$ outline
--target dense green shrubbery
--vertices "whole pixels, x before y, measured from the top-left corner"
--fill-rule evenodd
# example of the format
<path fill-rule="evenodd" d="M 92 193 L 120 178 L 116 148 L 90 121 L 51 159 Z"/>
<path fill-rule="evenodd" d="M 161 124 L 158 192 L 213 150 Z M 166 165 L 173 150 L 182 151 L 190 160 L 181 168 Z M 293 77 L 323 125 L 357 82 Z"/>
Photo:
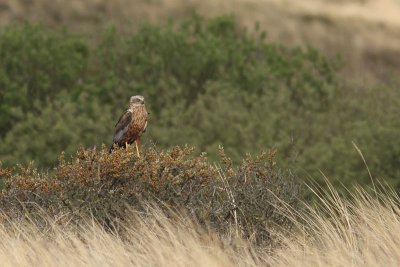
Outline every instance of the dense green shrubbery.
<path fill-rule="evenodd" d="M 167 151 L 160 151 L 155 148 L 145 150 L 140 158 L 136 158 L 136 151 L 133 146 L 115 151 L 110 155 L 105 147 L 101 150 L 80 150 L 71 161 L 66 161 L 62 156 L 54 174 L 41 172 L 31 167 L 26 168 L 20 167 L 16 172 L 8 168 L 0 170 L 0 175 L 6 176 L 6 186 L 0 196 L 0 204 L 2 212 L 13 219 L 29 218 L 34 219 L 39 207 L 52 217 L 65 216 L 77 223 L 81 217 L 92 215 L 100 223 L 111 226 L 126 219 L 128 213 L 127 209 L 132 208 L 138 211 L 145 211 L 147 203 L 156 202 L 161 209 L 181 212 L 182 210 L 203 225 L 210 226 L 222 234 L 233 228 L 242 235 L 262 244 L 271 243 L 271 231 L 278 225 L 288 230 L 291 226 L 290 220 L 281 214 L 281 209 L 287 204 L 297 207 L 301 206 L 302 191 L 298 181 L 295 181 L 290 173 L 281 171 L 275 165 L 273 152 L 264 153 L 257 157 L 247 155 L 240 166 L 234 168 L 231 161 L 220 148 L 221 166 L 216 166 L 207 161 L 204 155 L 197 156 L 193 155 L 193 149 L 176 147 Z"/>
<path fill-rule="evenodd" d="M 210 157 L 216 159 L 219 144 L 223 145 L 234 162 L 239 162 L 245 152 L 258 152 L 271 147 L 277 148 L 279 157 L 291 168 L 297 168 L 317 178 L 319 169 L 338 181 L 348 183 L 352 178 L 364 183 L 368 176 L 363 163 L 351 143 L 353 139 L 362 150 L 375 175 L 395 179 L 399 174 L 397 168 L 400 144 L 396 135 L 400 130 L 399 120 L 395 116 L 400 113 L 399 90 L 394 86 L 367 88 L 343 85 L 336 74 L 338 66 L 314 50 L 288 49 L 281 45 L 265 42 L 263 33 L 248 34 L 245 30 L 239 29 L 232 18 L 224 17 L 208 20 L 196 16 L 180 25 L 155 26 L 145 25 L 134 34 L 123 34 L 112 28 L 104 32 L 102 39 L 92 43 L 85 37 L 28 25 L 11 27 L 0 32 L 0 135 L 2 139 L 0 146 L 0 159 L 7 165 L 34 160 L 43 167 L 53 166 L 60 151 L 70 154 L 80 145 L 92 146 L 110 142 L 115 121 L 126 107 L 130 95 L 144 94 L 151 113 L 149 125 L 144 141 L 152 141 L 164 149 L 175 145 L 192 144 L 209 153 Z"/>

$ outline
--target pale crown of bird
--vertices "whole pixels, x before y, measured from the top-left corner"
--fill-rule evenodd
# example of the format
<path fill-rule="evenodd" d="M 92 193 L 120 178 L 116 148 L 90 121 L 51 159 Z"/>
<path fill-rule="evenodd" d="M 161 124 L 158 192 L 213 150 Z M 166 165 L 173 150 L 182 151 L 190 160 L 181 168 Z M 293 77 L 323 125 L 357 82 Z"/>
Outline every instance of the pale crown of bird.
<path fill-rule="evenodd" d="M 140 95 L 135 95 L 137 96 L 131 96 L 129 103 L 130 108 L 136 107 L 144 105 L 144 97 Z"/>

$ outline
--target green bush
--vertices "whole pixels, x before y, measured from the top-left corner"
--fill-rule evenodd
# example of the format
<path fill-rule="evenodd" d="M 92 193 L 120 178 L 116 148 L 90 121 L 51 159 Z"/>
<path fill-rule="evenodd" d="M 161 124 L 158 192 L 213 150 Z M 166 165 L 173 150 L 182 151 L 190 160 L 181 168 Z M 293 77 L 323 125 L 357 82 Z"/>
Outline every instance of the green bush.
<path fill-rule="evenodd" d="M 273 152 L 264 153 L 257 157 L 247 155 L 240 166 L 234 168 L 231 161 L 220 148 L 221 168 L 209 163 L 204 155 L 194 156 L 193 149 L 176 147 L 167 151 L 160 151 L 154 147 L 143 152 L 141 157 L 137 159 L 135 147 L 131 146 L 127 149 L 117 149 L 110 155 L 107 149 L 97 150 L 79 150 L 71 161 L 66 161 L 62 156 L 54 174 L 39 171 L 30 166 L 26 168 L 20 166 L 18 170 L 0 169 L 0 175 L 6 176 L 6 186 L 0 196 L 0 203 L 3 213 L 13 219 L 19 219 L 27 217 L 34 219 L 39 207 L 49 216 L 56 217 L 61 215 L 70 216 L 72 222 L 78 222 L 80 218 L 91 215 L 100 223 L 110 227 L 125 220 L 129 208 L 144 212 L 146 203 L 156 202 L 161 209 L 181 212 L 183 211 L 205 226 L 210 226 L 222 234 L 226 234 L 229 229 L 236 229 L 241 235 L 263 244 L 273 242 L 271 234 L 277 225 L 288 230 L 292 226 L 289 219 L 281 214 L 281 210 L 286 203 L 299 208 L 302 191 L 299 185 L 288 172 L 283 172 L 275 165 Z"/>
<path fill-rule="evenodd" d="M 82 77 L 85 70 L 89 53 L 87 42 L 82 38 L 64 32 L 60 33 L 54 31 L 46 30 L 37 26 L 24 25 L 8 28 L 1 31 L 0 36 L 0 134 L 2 138 L 16 122 L 24 120 L 27 112 L 35 115 L 40 113 L 42 104 L 42 100 L 53 100 L 59 92 L 66 91 L 76 95 L 79 91 L 79 82 Z"/>
<path fill-rule="evenodd" d="M 320 170 L 335 181 L 349 184 L 354 181 L 365 183 L 370 180 L 364 164 L 352 144 L 354 140 L 363 152 L 374 175 L 388 179 L 394 185 L 399 185 L 397 168 L 400 144 L 396 135 L 400 128 L 396 115 L 400 113 L 399 93 L 396 84 L 365 88 L 344 84 L 340 80 L 338 63 L 330 61 L 313 49 L 289 49 L 282 45 L 266 42 L 264 33 L 256 29 L 254 34 L 250 34 L 244 29 L 239 28 L 232 17 L 220 17 L 208 20 L 194 16 L 179 25 L 154 26 L 146 24 L 134 33 L 122 33 L 114 28 L 107 29 L 99 40 L 93 41 L 86 37 L 66 32 L 57 32 L 38 26 L 14 26 L 0 31 L 0 110 L 0 160 L 7 166 L 20 162 L 25 164 L 34 159 L 41 168 L 55 166 L 58 153 L 64 151 L 70 156 L 80 145 L 91 147 L 110 143 L 115 122 L 124 110 L 131 95 L 140 94 L 145 96 L 150 114 L 149 128 L 143 139 L 145 144 L 154 143 L 163 148 L 179 145 L 191 144 L 208 153 L 210 159 L 218 159 L 218 145 L 223 145 L 235 164 L 239 163 L 246 152 L 257 153 L 274 146 L 283 165 L 298 171 L 299 175 L 320 179 Z"/>
<path fill-rule="evenodd" d="M 38 107 L 40 114 L 36 114 L 32 111 L 26 113 L 24 120 L 17 123 L 14 126 L 4 137 L 2 145 L 4 154 L 1 159 L 5 162 L 12 162 L 16 159 L 38 159 L 42 166 L 51 166 L 58 158 L 57 151 L 63 151 L 69 155 L 73 154 L 75 145 L 80 144 L 100 144 L 105 141 L 100 136 L 106 136 L 111 132 L 109 127 L 104 129 L 101 125 L 106 125 L 113 120 L 109 106 L 101 106 L 99 102 L 95 101 L 90 101 L 89 95 L 81 94 L 76 101 L 71 101 L 68 95 L 63 93 L 56 99 L 43 107 Z M 95 132 L 98 136 L 94 135 Z"/>

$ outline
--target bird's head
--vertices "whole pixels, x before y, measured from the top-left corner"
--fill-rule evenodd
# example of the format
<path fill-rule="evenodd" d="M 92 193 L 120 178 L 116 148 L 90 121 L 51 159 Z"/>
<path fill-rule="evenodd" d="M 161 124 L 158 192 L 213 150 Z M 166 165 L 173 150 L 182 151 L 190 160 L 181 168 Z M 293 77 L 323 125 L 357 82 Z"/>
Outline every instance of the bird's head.
<path fill-rule="evenodd" d="M 129 103 L 130 108 L 131 107 L 135 107 L 144 105 L 145 101 L 144 102 L 144 97 L 140 95 L 135 95 L 137 96 L 131 96 Z"/>

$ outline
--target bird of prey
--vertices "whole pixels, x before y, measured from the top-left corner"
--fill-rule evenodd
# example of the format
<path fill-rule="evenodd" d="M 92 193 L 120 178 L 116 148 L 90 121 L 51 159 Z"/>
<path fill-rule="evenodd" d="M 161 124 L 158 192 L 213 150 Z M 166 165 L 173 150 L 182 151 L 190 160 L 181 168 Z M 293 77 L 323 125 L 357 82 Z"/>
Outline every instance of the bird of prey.
<path fill-rule="evenodd" d="M 126 147 L 127 144 L 131 144 L 135 141 L 137 155 L 140 157 L 138 146 L 139 141 L 142 134 L 146 131 L 147 125 L 148 113 L 145 107 L 144 97 L 140 95 L 136 95 L 131 97 L 129 103 L 129 108 L 125 112 L 119 119 L 115 126 L 115 131 L 112 144 L 109 151 L 111 153 L 113 149 L 114 143 L 120 147 Z"/>

